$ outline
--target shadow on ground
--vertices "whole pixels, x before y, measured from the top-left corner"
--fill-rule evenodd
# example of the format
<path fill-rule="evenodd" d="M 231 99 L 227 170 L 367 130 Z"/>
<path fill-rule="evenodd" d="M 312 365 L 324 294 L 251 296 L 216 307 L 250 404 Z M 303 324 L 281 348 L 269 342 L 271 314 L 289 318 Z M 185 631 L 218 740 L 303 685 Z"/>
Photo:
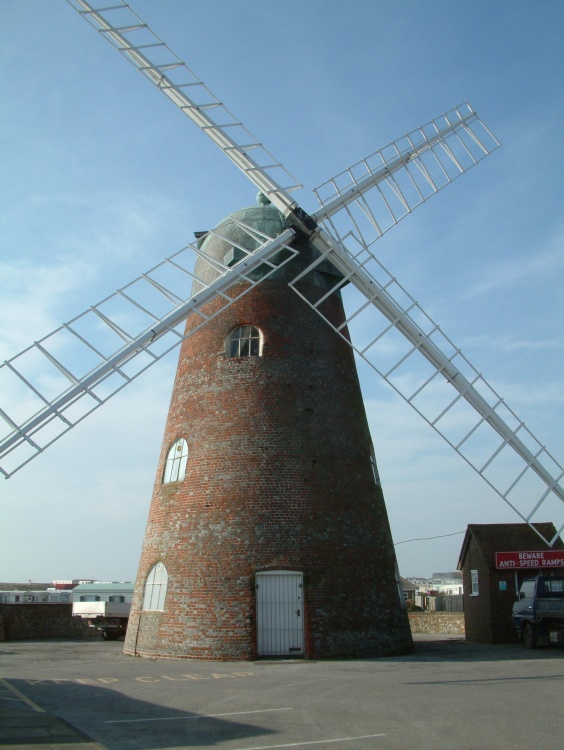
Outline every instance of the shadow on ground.
<path fill-rule="evenodd" d="M 59 733 L 55 742 L 62 747 L 72 741 L 71 737 L 65 738 L 65 726 L 72 729 L 65 716 L 71 717 L 84 731 L 75 730 L 74 742 L 88 742 L 91 737 L 109 750 L 152 750 L 179 747 L 211 747 L 226 742 L 270 735 L 274 731 L 258 724 L 245 723 L 244 716 L 236 720 L 228 719 L 229 714 L 202 715 L 190 710 L 189 706 L 182 710 L 173 709 L 126 696 L 109 688 L 76 684 L 57 684 L 52 680 L 31 686 L 28 680 L 8 679 L 9 684 L 22 694 L 29 696 L 47 712 L 47 716 L 30 708 L 13 704 L 10 714 L 0 711 L 5 728 L 11 720 L 16 734 L 10 738 L 0 736 L 0 746 L 28 746 L 31 738 L 39 746 L 54 741 L 39 729 L 45 724 L 51 710 L 56 711 Z"/>

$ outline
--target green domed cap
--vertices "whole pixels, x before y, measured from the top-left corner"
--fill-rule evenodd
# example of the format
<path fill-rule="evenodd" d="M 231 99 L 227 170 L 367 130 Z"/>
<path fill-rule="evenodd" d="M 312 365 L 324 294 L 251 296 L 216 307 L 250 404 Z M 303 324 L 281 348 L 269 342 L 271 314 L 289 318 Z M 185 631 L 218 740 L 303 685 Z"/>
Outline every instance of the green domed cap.
<path fill-rule="evenodd" d="M 242 209 L 234 212 L 219 222 L 215 229 L 222 236 L 211 235 L 205 240 L 202 246 L 204 250 L 215 258 L 220 259 L 216 254 L 216 245 L 230 240 L 250 250 L 256 249 L 258 243 L 250 237 L 245 230 L 238 226 L 236 222 L 241 222 L 273 238 L 280 234 L 290 225 L 277 208 L 270 204 L 264 204 Z"/>
<path fill-rule="evenodd" d="M 207 235 L 200 246 L 207 257 L 220 263 L 225 266 L 234 266 L 246 256 L 245 250 L 252 252 L 263 244 L 262 239 L 256 239 L 241 227 L 239 223 L 255 229 L 268 237 L 275 238 L 291 225 L 274 205 L 260 192 L 257 197 L 259 205 L 238 210 L 223 219 L 214 229 L 214 234 Z M 288 282 L 319 256 L 319 252 L 305 240 L 298 237 L 292 241 L 292 246 L 299 251 L 299 256 L 270 275 L 271 280 Z M 324 288 L 332 288 L 341 275 L 330 262 L 325 260 L 315 266 L 314 270 L 308 274 L 308 283 Z M 204 257 L 199 257 L 195 265 L 195 274 L 206 284 L 211 284 L 220 274 L 218 267 Z M 250 274 L 252 278 L 258 278 L 265 273 L 265 269 L 258 268 Z M 195 280 L 192 293 L 196 294 L 203 287 Z"/>
<path fill-rule="evenodd" d="M 253 228 L 269 237 L 274 238 L 281 234 L 290 225 L 276 207 L 271 204 L 263 194 L 259 193 L 256 200 L 263 200 L 261 204 L 236 211 L 225 218 L 214 228 L 214 234 L 209 234 L 202 242 L 201 249 L 209 257 L 216 260 L 225 265 L 232 266 L 241 260 L 245 254 L 241 248 L 252 252 L 263 243 L 254 238 L 238 224 L 238 222 Z M 218 275 L 217 269 L 201 257 L 196 261 L 195 274 L 207 283 L 211 283 Z"/>

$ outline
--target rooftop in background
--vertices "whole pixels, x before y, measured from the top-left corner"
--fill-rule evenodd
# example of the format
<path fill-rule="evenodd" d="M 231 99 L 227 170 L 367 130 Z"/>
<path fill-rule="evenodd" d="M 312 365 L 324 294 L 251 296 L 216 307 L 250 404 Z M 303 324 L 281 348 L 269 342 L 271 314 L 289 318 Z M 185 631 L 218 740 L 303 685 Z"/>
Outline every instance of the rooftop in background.
<path fill-rule="evenodd" d="M 458 567 L 461 571 L 463 566 L 470 542 L 472 538 L 484 558 L 490 560 L 495 565 L 495 552 L 551 549 L 526 523 L 508 523 L 506 524 L 469 524 L 460 552 Z M 556 535 L 556 529 L 553 523 L 539 523 L 534 525 L 545 538 Z M 559 538 L 551 548 L 555 550 L 564 549 L 564 542 Z"/>
<path fill-rule="evenodd" d="M 90 582 L 86 583 L 80 584 L 73 589 L 73 593 L 77 592 L 80 593 L 109 592 L 132 592 L 134 587 L 133 582 Z"/>
<path fill-rule="evenodd" d="M 29 581 L 25 583 L 20 582 L 12 583 L 4 582 L 0 582 L 0 590 L 5 591 L 11 591 L 46 590 L 53 587 L 53 583 L 38 583 Z"/>

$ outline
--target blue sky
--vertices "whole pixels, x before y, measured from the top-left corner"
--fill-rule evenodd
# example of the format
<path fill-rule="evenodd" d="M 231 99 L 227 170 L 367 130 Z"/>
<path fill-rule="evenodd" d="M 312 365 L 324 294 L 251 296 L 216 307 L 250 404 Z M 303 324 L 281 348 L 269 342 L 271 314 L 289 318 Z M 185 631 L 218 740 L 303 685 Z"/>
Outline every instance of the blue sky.
<path fill-rule="evenodd" d="M 316 211 L 312 189 L 346 167 L 467 98 L 503 144 L 500 149 L 408 217 L 377 243 L 381 259 L 557 458 L 564 460 L 563 313 L 564 235 L 561 132 L 564 115 L 562 35 L 564 7 L 560 0 L 479 2 L 388 0 L 240 2 L 132 0 L 131 6 L 306 187 L 296 196 L 306 211 Z M 64 0 L 0 0 L 1 190 L 0 233 L 0 359 L 8 358 L 192 240 L 194 231 L 210 228 L 229 212 L 253 203 L 256 190 L 197 129 L 107 45 Z M 176 361 L 172 354 L 0 487 L 0 581 L 19 581 L 85 577 L 127 581 L 135 578 Z M 427 576 L 436 571 L 455 570 L 465 525 L 518 520 L 478 477 L 382 382 L 361 367 L 361 378 L 401 572 L 405 576 Z M 433 540 L 400 543 L 421 537 L 441 537 Z"/>

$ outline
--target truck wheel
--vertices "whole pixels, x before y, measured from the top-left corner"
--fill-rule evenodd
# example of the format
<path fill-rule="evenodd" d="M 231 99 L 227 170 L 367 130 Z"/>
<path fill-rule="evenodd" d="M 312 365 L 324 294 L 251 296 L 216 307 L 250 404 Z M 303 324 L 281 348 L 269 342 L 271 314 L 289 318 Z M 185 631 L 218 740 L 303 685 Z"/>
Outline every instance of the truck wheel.
<path fill-rule="evenodd" d="M 109 641 L 118 640 L 120 636 L 120 632 L 110 631 L 103 631 L 102 630 L 101 635 L 103 639 Z"/>
<path fill-rule="evenodd" d="M 534 627 L 529 623 L 525 623 L 523 630 L 523 640 L 525 648 L 532 649 L 536 647 L 536 635 Z"/>

